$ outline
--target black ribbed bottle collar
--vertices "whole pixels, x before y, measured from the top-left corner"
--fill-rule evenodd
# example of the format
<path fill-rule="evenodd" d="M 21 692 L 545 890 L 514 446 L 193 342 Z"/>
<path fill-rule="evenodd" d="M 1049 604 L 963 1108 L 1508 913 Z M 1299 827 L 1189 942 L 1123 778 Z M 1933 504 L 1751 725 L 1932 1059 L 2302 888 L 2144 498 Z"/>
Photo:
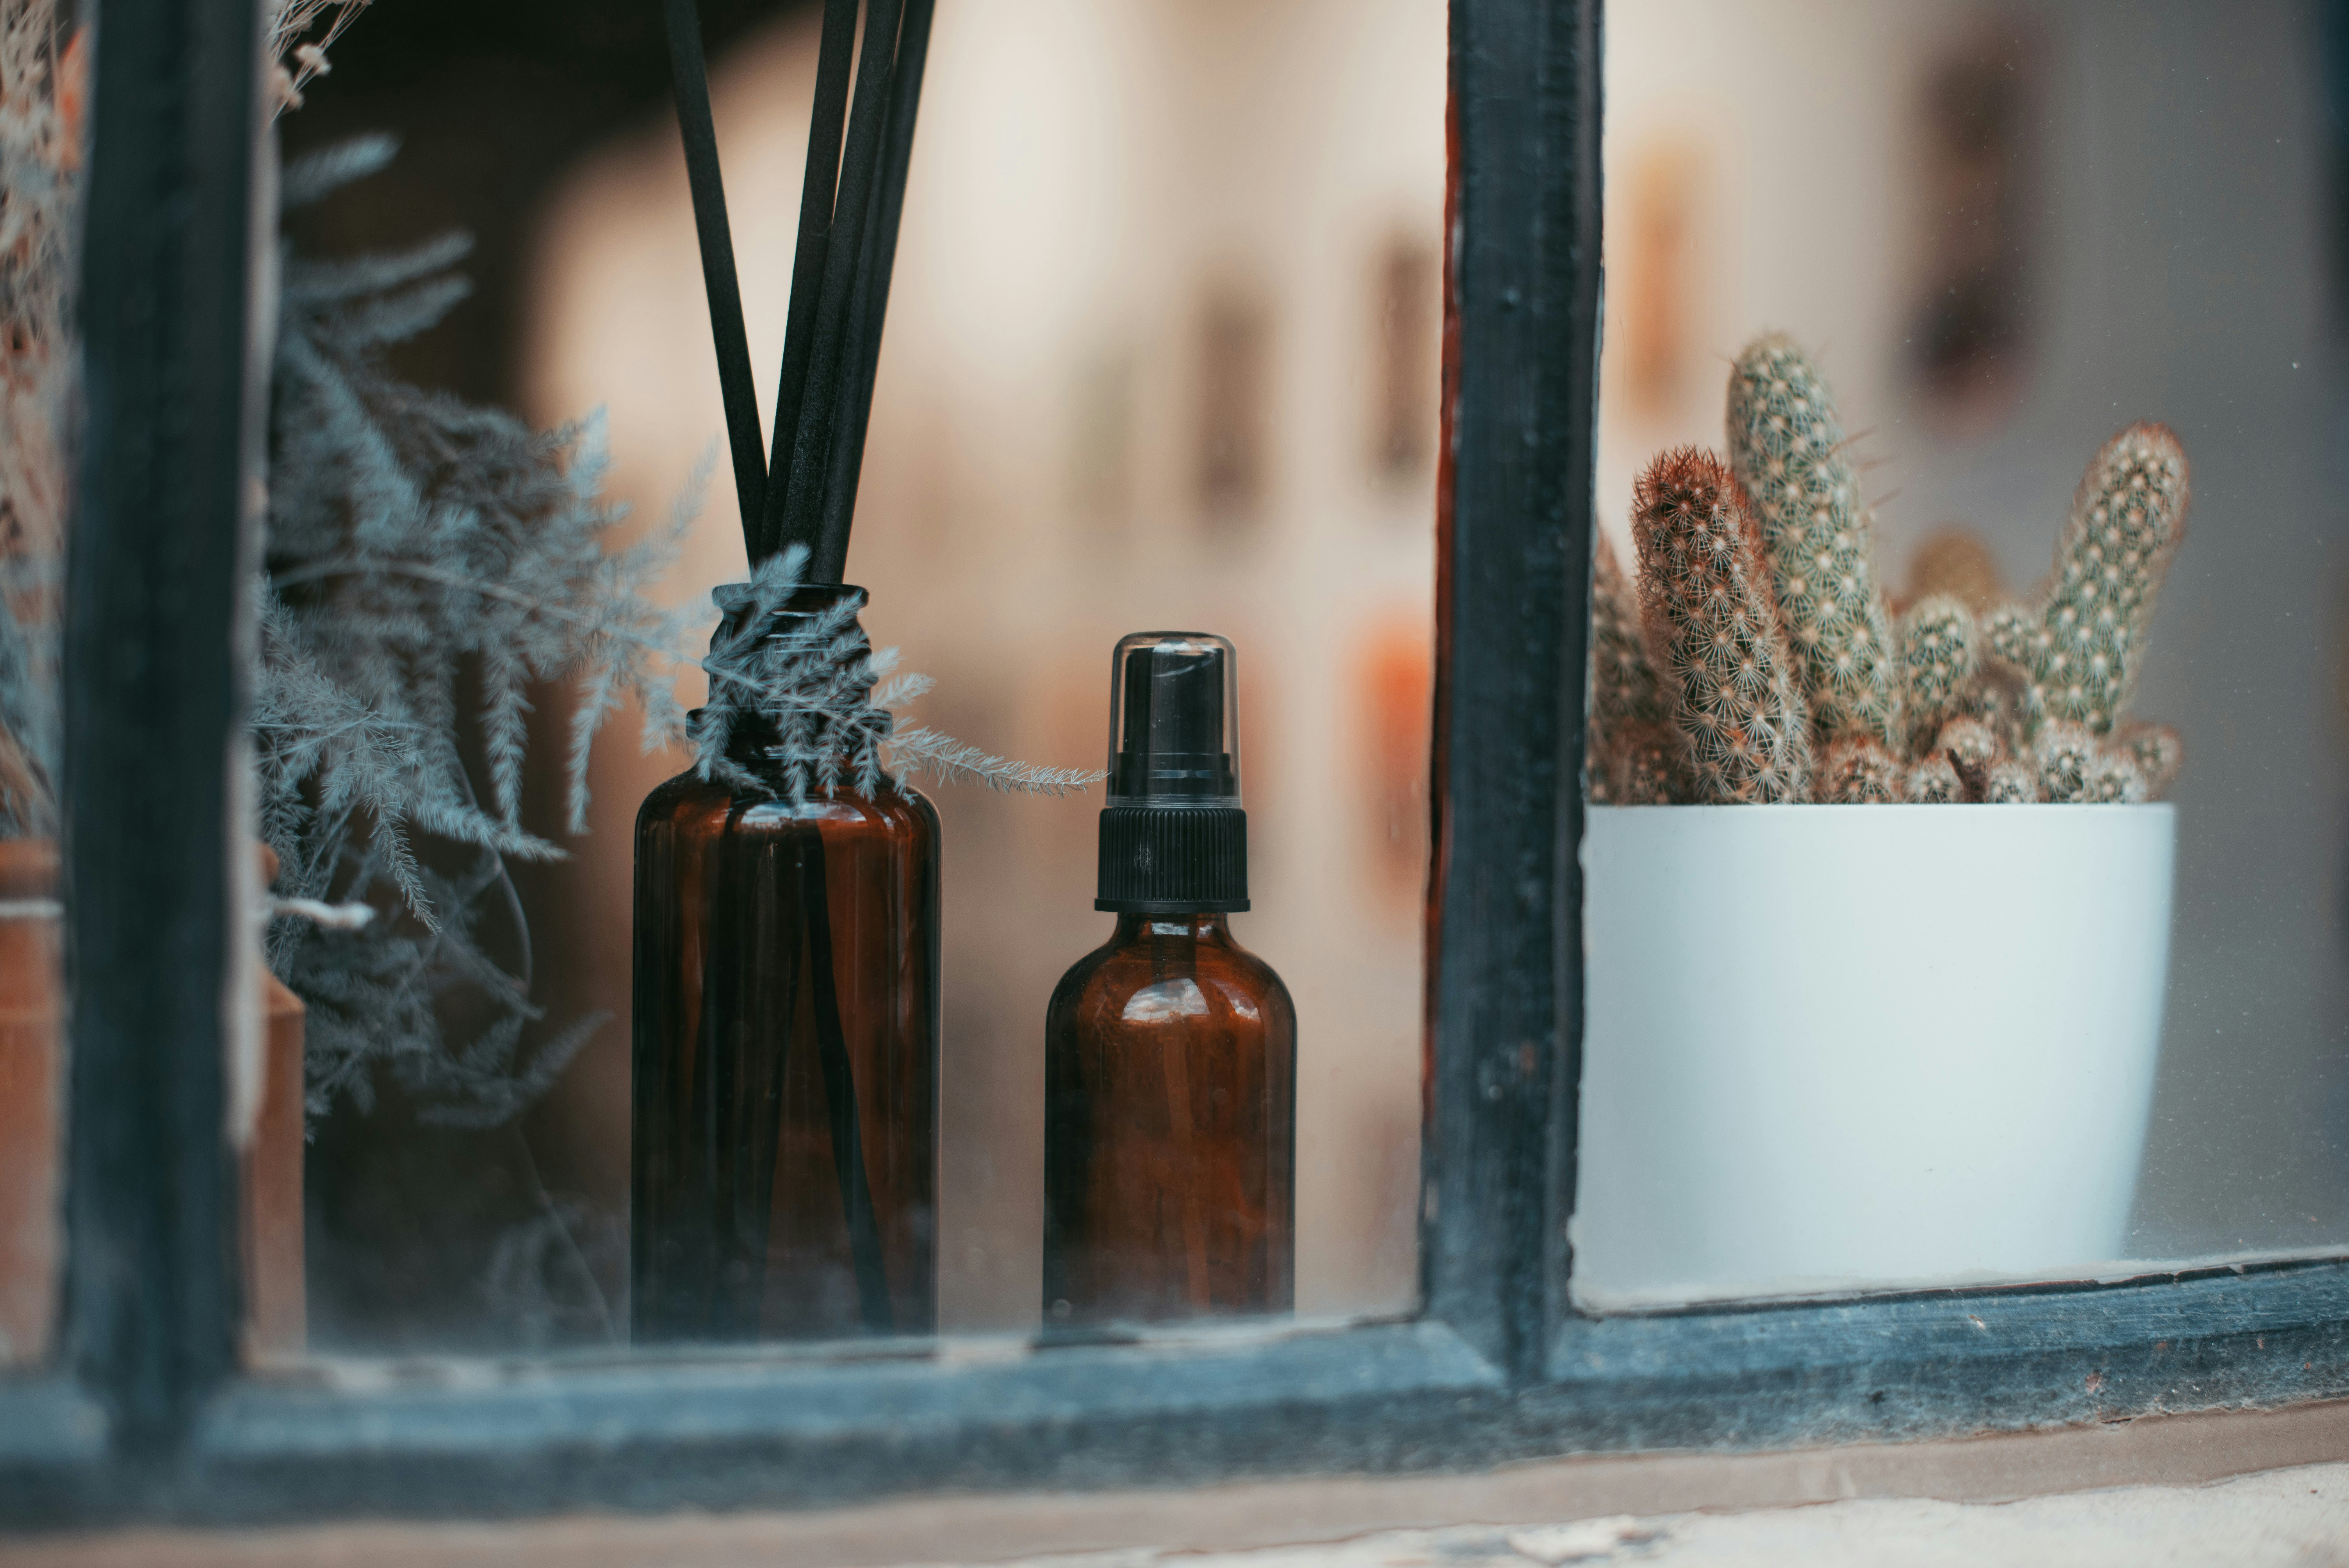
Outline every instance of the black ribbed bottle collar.
<path fill-rule="evenodd" d="M 1232 807 L 1112 806 L 1101 812 L 1096 909 L 1123 913 L 1163 914 L 1240 912 L 1249 909 L 1246 812 Z"/>

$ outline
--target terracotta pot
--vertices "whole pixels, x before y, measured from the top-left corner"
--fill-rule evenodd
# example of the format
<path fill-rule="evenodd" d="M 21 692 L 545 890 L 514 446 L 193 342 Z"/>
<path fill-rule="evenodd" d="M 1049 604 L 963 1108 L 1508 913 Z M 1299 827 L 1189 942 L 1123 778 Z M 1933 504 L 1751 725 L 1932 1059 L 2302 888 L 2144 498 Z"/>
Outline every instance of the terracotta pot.
<path fill-rule="evenodd" d="M 41 1364 L 50 1353 L 58 1296 L 64 1069 L 59 857 L 53 840 L 0 840 L 0 1367 Z M 241 1156 L 241 1222 L 247 1322 L 245 1344 L 248 1359 L 281 1358 L 301 1353 L 306 1336 L 303 1200 L 305 1016 L 302 1002 L 262 965 L 254 975 L 264 1027 L 262 1097 L 253 1136 Z M 264 881 L 274 875 L 274 858 L 264 849 Z"/>
<path fill-rule="evenodd" d="M 57 907 L 58 854 L 53 840 L 0 840 L 0 1366 L 36 1364 L 47 1358 L 58 1295 L 61 1120 L 61 923 Z"/>
<path fill-rule="evenodd" d="M 305 1006 L 299 998 L 264 965 L 255 965 L 264 1023 L 263 1091 L 252 1138 L 241 1155 L 241 1207 L 246 1309 L 245 1349 L 248 1362 L 298 1357 L 306 1346 L 306 1312 L 304 1217 L 305 1088 Z M 278 866 L 273 851 L 261 848 L 261 886 L 273 882 Z"/>

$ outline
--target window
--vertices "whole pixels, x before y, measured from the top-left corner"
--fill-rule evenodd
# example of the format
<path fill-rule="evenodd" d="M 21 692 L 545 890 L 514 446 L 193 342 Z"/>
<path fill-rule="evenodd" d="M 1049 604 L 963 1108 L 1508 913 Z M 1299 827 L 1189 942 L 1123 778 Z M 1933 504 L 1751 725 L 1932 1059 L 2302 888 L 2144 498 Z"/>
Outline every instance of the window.
<path fill-rule="evenodd" d="M 2149 584 L 2116 738 L 2171 725 L 2191 758 L 2147 805 L 2064 810 L 1683 812 L 1600 808 L 1586 841 L 1590 951 L 1575 1296 L 1590 1305 L 2147 1273 L 2337 1250 L 2340 1241 L 2337 882 L 2329 733 L 2306 696 L 2328 680 L 2337 619 L 2328 583 L 2283 564 L 2326 550 L 2324 441 L 2340 300 L 2323 129 L 2341 84 L 2318 64 L 2319 23 L 2278 10 L 2239 28 L 2180 11 L 2146 19 L 2052 7 L 1775 6 L 1625 8 L 1609 27 L 1610 297 L 1598 472 L 1600 530 L 1633 562 L 1633 480 L 1656 453 L 1686 442 L 1738 452 L 1749 372 L 1803 376 L 1842 419 L 1836 453 L 1901 638 L 1936 594 L 1956 627 L 2013 612 L 2058 618 L 2079 564 L 2063 530 L 2101 446 L 2144 420 L 2180 445 L 2185 539 Z M 1718 923 L 1702 957 L 1680 953 L 1661 984 L 1656 933 Z M 1755 896 L 1777 911 L 1781 947 L 1733 912 Z M 1908 747 L 1921 758 L 1938 738 L 1910 716 Z"/>
<path fill-rule="evenodd" d="M 517 1513 L 590 1504 L 645 1508 L 804 1503 L 907 1490 L 1495 1462 L 1540 1453 L 1896 1438 L 2341 1394 L 2349 1275 L 2332 1260 L 2248 1264 L 2088 1286 L 1951 1290 L 1602 1315 L 1571 1298 L 1586 1000 L 1584 738 L 1587 580 L 1600 455 L 1600 18 L 1596 5 L 1454 0 L 1451 12 L 1451 150 L 1440 472 L 1418 1303 L 1388 1317 L 965 1342 L 865 1341 L 755 1352 L 691 1346 L 618 1357 L 249 1372 L 242 1364 L 222 994 L 242 969 L 233 791 L 243 459 L 262 389 L 244 366 L 255 255 L 254 15 L 235 0 L 119 0 L 98 74 L 84 307 L 93 397 L 69 589 L 65 738 L 73 1047 L 65 1356 L 0 1386 L 0 1499 L 16 1520 Z M 1354 266 L 1363 293 L 1330 318 L 1371 319 L 1372 265 Z M 1075 494 L 1115 493 L 1089 460 Z"/>

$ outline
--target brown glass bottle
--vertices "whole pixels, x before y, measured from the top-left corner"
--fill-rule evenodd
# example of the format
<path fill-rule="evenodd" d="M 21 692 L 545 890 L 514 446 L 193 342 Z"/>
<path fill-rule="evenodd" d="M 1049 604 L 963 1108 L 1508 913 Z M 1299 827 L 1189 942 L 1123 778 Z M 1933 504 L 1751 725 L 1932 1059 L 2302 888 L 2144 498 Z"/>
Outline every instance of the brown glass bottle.
<path fill-rule="evenodd" d="M 657 787 L 640 809 L 636 841 L 631 1320 L 638 1342 L 760 1340 L 931 1331 L 935 1326 L 935 1237 L 940 954 L 937 815 L 921 794 L 884 780 L 869 793 L 843 786 L 795 801 L 766 749 L 773 730 L 737 723 L 728 754 L 766 788 L 731 787 L 687 772 Z M 784 616 L 816 609 L 833 590 L 802 590 Z"/>
<path fill-rule="evenodd" d="M 1147 1320 L 1287 1311 L 1293 1307 L 1295 1016 L 1288 991 L 1270 967 L 1233 941 L 1223 913 L 1120 915 L 1112 940 L 1074 965 L 1053 993 L 1047 1020 L 1044 1303 L 1048 1321 Z"/>
<path fill-rule="evenodd" d="M 1102 817 L 1098 907 L 1119 915 L 1112 939 L 1067 972 L 1048 1006 L 1043 1307 L 1048 1324 L 1286 1312 L 1293 1306 L 1296 1021 L 1289 995 L 1273 969 L 1232 940 L 1227 914 L 1247 908 L 1246 815 L 1240 809 L 1233 648 L 1225 639 L 1195 633 L 1145 633 L 1122 639 L 1113 655 L 1109 799 Z"/>

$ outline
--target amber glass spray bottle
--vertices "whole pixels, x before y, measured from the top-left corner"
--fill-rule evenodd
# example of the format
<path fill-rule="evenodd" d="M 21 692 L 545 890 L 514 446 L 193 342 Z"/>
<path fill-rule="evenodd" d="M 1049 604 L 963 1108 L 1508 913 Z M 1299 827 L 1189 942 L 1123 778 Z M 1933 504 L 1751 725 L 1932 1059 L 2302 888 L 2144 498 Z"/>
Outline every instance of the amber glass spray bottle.
<path fill-rule="evenodd" d="M 1196 633 L 1143 633 L 1122 639 L 1113 652 L 1109 799 L 1101 818 L 1097 907 L 1118 917 L 1112 939 L 1070 969 L 1048 1007 L 1043 1305 L 1047 1324 L 1287 1312 L 1293 1305 L 1295 1017 L 1280 977 L 1231 937 L 1228 914 L 1247 909 L 1246 816 L 1240 805 L 1234 647 L 1226 639 Z"/>

